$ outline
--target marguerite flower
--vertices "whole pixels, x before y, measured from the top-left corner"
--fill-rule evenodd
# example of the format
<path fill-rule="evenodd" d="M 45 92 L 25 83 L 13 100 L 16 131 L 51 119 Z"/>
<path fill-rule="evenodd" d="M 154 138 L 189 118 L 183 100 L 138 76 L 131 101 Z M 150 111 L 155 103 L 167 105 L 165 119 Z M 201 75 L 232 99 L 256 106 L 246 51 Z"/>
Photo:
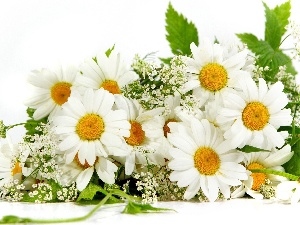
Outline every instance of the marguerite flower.
<path fill-rule="evenodd" d="M 187 72 L 190 76 L 189 79 L 183 88 L 183 92 L 193 90 L 193 94 L 200 97 L 201 101 L 204 103 L 209 99 L 222 99 L 235 88 L 240 77 L 245 76 L 250 76 L 248 72 L 241 70 L 241 68 L 246 64 L 246 59 L 247 51 L 242 51 L 228 57 L 225 57 L 228 55 L 226 49 L 218 43 L 211 44 L 207 39 L 203 39 L 203 40 L 198 47 L 192 42 L 190 46 L 192 53 L 192 58 L 187 57 L 185 62 L 187 66 Z"/>
<path fill-rule="evenodd" d="M 131 153 L 124 158 L 118 160 L 125 161 L 125 171 L 126 175 L 130 175 L 133 172 L 137 165 L 141 165 L 144 166 L 149 164 L 164 165 L 164 158 L 162 153 L 160 152 L 161 140 L 160 138 L 163 136 L 163 128 L 164 124 L 161 115 L 164 109 L 163 107 L 156 108 L 152 110 L 147 110 L 143 109 L 141 105 L 137 101 L 129 99 L 121 95 L 115 95 L 116 103 L 117 108 L 127 111 L 127 119 L 131 125 L 130 132 L 130 136 L 124 139 L 126 143 L 127 148 Z"/>
<path fill-rule="evenodd" d="M 24 164 L 28 155 L 29 154 L 21 154 L 20 150 L 16 144 L 12 144 L 10 140 L 8 140 L 8 143 L 6 143 L 0 146 L 0 187 L 14 181 L 15 180 L 21 181 L 24 167 Z"/>
<path fill-rule="evenodd" d="M 68 102 L 64 104 L 59 116 L 56 116 L 53 120 L 53 124 L 56 126 L 54 131 L 63 138 L 60 144 L 59 143 L 60 150 L 66 153 L 66 162 L 68 163 L 72 162 L 78 153 L 79 162 L 83 165 L 87 162 L 90 165 L 94 165 L 97 157 L 102 156 L 107 157 L 109 153 L 112 153 L 112 150 L 117 151 L 116 155 L 127 155 L 126 149 L 122 147 L 123 141 L 123 136 L 128 137 L 130 134 L 130 124 L 127 120 L 125 110 L 112 110 L 114 103 L 114 96 L 110 93 L 102 88 L 95 91 L 88 88 L 82 97 L 70 96 Z"/>
<path fill-rule="evenodd" d="M 274 149 L 268 152 L 264 151 L 247 153 L 243 153 L 244 157 L 244 161 L 243 164 L 245 165 L 246 169 L 250 171 L 256 169 L 269 169 L 279 171 L 284 171 L 283 164 L 290 160 L 293 155 L 290 145 L 287 145 L 280 150 Z M 286 181 L 287 178 L 280 176 L 258 172 L 252 172 L 250 175 L 251 182 L 247 181 L 243 181 L 245 182 L 244 188 L 246 193 L 253 197 L 262 199 L 264 197 L 259 193 L 262 185 L 267 185 L 270 183 L 276 186 L 280 182 Z M 249 183 L 252 185 L 249 187 Z"/>
<path fill-rule="evenodd" d="M 60 107 L 66 102 L 71 94 L 73 85 L 77 74 L 76 68 L 71 66 L 64 68 L 61 67 L 58 71 L 52 71 L 48 69 L 43 69 L 39 71 L 35 70 L 28 77 L 28 82 L 34 86 L 33 92 L 33 96 L 29 98 L 25 101 L 25 105 L 36 110 L 33 115 L 34 120 L 38 120 L 45 117 L 49 115 L 50 117 L 55 114 Z"/>
<path fill-rule="evenodd" d="M 288 102 L 287 96 L 283 91 L 284 86 L 281 82 L 277 82 L 268 89 L 268 87 L 264 79 L 259 79 L 258 87 L 251 78 L 242 80 L 241 85 L 242 90 L 243 91 L 229 94 L 224 102 L 224 108 L 220 110 L 217 119 L 220 124 L 226 124 L 232 126 L 224 134 L 225 139 L 229 139 L 233 147 L 243 148 L 246 144 L 263 149 L 269 150 L 275 147 L 282 147 L 285 141 L 284 140 L 287 135 L 287 132 L 278 132 L 277 129 L 281 126 L 290 126 L 292 121 L 291 110 L 289 109 L 284 109 Z"/>
<path fill-rule="evenodd" d="M 118 168 L 113 162 L 111 162 L 109 158 L 98 156 L 95 161 L 92 165 L 87 162 L 83 164 L 79 161 L 77 154 L 72 162 L 68 164 L 65 163 L 65 159 L 61 157 L 58 159 L 60 168 L 62 172 L 62 174 L 58 179 L 61 185 L 68 186 L 74 182 L 76 182 L 76 186 L 79 191 L 81 191 L 86 188 L 89 183 L 95 170 L 100 179 L 104 182 L 108 184 L 115 184 L 115 172 L 117 172 Z"/>
<path fill-rule="evenodd" d="M 129 69 L 123 61 L 119 53 L 112 51 L 108 57 L 106 54 L 98 54 L 95 59 L 87 59 L 83 64 L 80 70 L 81 70 L 82 76 L 78 76 L 76 83 L 76 85 L 81 86 L 88 88 L 92 88 L 96 90 L 100 88 L 103 88 L 113 94 L 120 94 L 123 87 L 133 81 L 138 79 L 138 75 L 133 71 Z"/>
<path fill-rule="evenodd" d="M 240 185 L 242 180 L 246 180 L 247 176 L 245 167 L 239 164 L 243 159 L 239 153 L 224 141 L 219 129 L 216 128 L 205 119 L 200 120 L 194 119 L 188 124 L 180 123 L 170 123 L 171 133 L 168 134 L 168 139 L 175 146 L 170 152 L 173 158 L 168 164 L 169 168 L 174 171 L 170 175 L 170 181 L 177 181 L 178 187 L 187 187 L 184 196 L 184 198 L 188 200 L 194 197 L 201 187 L 201 189 L 209 201 L 214 201 L 218 198 L 219 191 L 223 194 L 225 198 L 230 198 L 230 187 Z"/>

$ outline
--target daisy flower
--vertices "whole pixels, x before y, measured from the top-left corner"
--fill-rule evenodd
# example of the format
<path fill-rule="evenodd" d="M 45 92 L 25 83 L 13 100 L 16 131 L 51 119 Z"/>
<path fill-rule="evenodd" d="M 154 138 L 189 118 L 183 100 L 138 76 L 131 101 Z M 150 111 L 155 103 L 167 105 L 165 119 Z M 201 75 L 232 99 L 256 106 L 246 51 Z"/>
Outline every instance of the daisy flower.
<path fill-rule="evenodd" d="M 72 162 L 78 153 L 79 162 L 84 165 L 86 162 L 90 165 L 94 165 L 97 156 L 102 156 L 107 157 L 109 152 L 118 151 L 114 154 L 121 155 L 127 155 L 126 149 L 122 147 L 123 136 L 128 137 L 130 133 L 130 124 L 126 119 L 126 112 L 123 110 L 113 110 L 112 108 L 114 104 L 114 96 L 110 93 L 102 88 L 95 91 L 91 89 L 87 89 L 83 96 L 80 99 L 79 96 L 70 96 L 68 101 L 62 107 L 60 114 L 53 119 L 56 134 L 61 135 L 62 141 L 58 144 L 61 151 L 66 153 L 66 162 L 68 163 Z"/>
<path fill-rule="evenodd" d="M 258 88 L 256 84 L 251 78 L 242 80 L 241 85 L 242 90 L 243 91 L 229 94 L 224 102 L 224 108 L 220 110 L 217 120 L 220 124 L 226 124 L 231 126 L 224 134 L 225 139 L 229 139 L 233 147 L 243 148 L 246 144 L 263 149 L 269 150 L 275 147 L 282 147 L 287 136 L 287 132 L 278 132 L 277 129 L 281 126 L 290 126 L 292 121 L 291 110 L 289 109 L 284 109 L 288 102 L 287 96 L 283 91 L 284 86 L 281 82 L 277 82 L 269 88 L 268 87 L 264 79 L 260 78 Z"/>
<path fill-rule="evenodd" d="M 244 159 L 243 163 L 246 169 L 250 171 L 256 169 L 269 169 L 279 171 L 284 171 L 283 164 L 290 160 L 293 155 L 290 144 L 286 146 L 279 150 L 278 149 L 274 149 L 271 151 L 266 152 L 266 151 L 246 153 L 241 153 L 244 155 Z M 252 180 L 249 182 L 249 180 L 245 181 L 244 190 L 246 193 L 253 197 L 262 199 L 264 197 L 260 193 L 260 189 L 262 185 L 267 185 L 270 183 L 276 186 L 280 182 L 286 181 L 288 179 L 284 177 L 276 175 L 254 172 L 252 172 L 248 178 Z M 251 187 L 249 185 L 251 182 Z"/>
<path fill-rule="evenodd" d="M 58 165 L 62 172 L 61 176 L 58 179 L 59 183 L 64 186 L 68 186 L 74 182 L 76 182 L 76 188 L 80 191 L 86 188 L 90 181 L 95 170 L 100 179 L 104 182 L 108 184 L 115 184 L 115 173 L 117 172 L 118 168 L 114 163 L 109 160 L 111 159 L 100 156 L 97 156 L 95 163 L 91 165 L 86 162 L 82 164 L 79 159 L 77 154 L 74 159 L 71 163 L 67 164 L 66 165 L 65 160 L 62 156 L 58 158 Z"/>
<path fill-rule="evenodd" d="M 240 69 L 245 65 L 246 61 L 247 51 L 238 52 L 229 56 L 224 47 L 216 43 L 212 44 L 206 39 L 203 40 L 198 47 L 193 43 L 191 43 L 190 48 L 192 52 L 192 58 L 187 57 L 185 61 L 187 66 L 186 70 L 189 75 L 189 79 L 183 88 L 183 93 L 192 90 L 194 95 L 201 97 L 204 104 L 209 99 L 224 99 L 226 95 L 232 91 L 237 86 L 237 82 L 241 76 L 250 76 L 248 72 Z"/>
<path fill-rule="evenodd" d="M 106 54 L 98 54 L 96 58 L 92 59 L 87 59 L 83 64 L 80 70 L 81 70 L 82 76 L 78 76 L 78 78 L 76 81 L 76 85 L 81 86 L 88 88 L 92 88 L 96 90 L 102 87 L 103 88 L 113 94 L 120 94 L 123 87 L 133 81 L 138 79 L 138 75 L 133 71 L 129 70 L 126 65 L 123 61 L 119 53 L 112 51 L 108 57 Z"/>
<path fill-rule="evenodd" d="M 33 87 L 33 92 L 32 96 L 25 101 L 25 105 L 36 110 L 33 115 L 33 119 L 37 120 L 41 119 L 49 115 L 51 117 L 55 114 L 60 107 L 66 102 L 71 94 L 73 85 L 77 74 L 76 68 L 70 66 L 65 68 L 61 67 L 56 71 L 52 71 L 48 69 L 36 70 L 31 73 L 28 77 L 28 81 Z"/>
<path fill-rule="evenodd" d="M 25 168 L 24 165 L 27 158 L 28 154 L 21 154 L 20 150 L 16 144 L 12 144 L 10 140 L 7 139 L 9 143 L 2 144 L 0 147 L 0 187 L 14 181 L 15 180 L 21 181 L 24 168 Z"/>
<path fill-rule="evenodd" d="M 147 110 L 143 109 L 141 105 L 135 100 L 129 99 L 121 95 L 115 95 L 116 103 L 116 107 L 119 109 L 125 110 L 127 114 L 127 120 L 131 123 L 130 133 L 130 137 L 125 137 L 124 141 L 126 142 L 127 149 L 129 150 L 130 154 L 124 158 L 118 160 L 125 164 L 125 171 L 126 175 L 130 175 L 133 172 L 137 165 L 147 165 L 149 164 L 164 165 L 165 161 L 163 155 L 160 151 L 161 142 L 161 138 L 163 135 L 163 128 L 164 124 L 161 115 L 164 109 L 163 107 L 156 108 L 151 110 Z"/>
<path fill-rule="evenodd" d="M 168 165 L 171 170 L 170 179 L 172 181 L 177 181 L 177 185 L 180 187 L 187 187 L 183 197 L 188 200 L 194 197 L 201 188 L 205 196 L 211 201 L 215 201 L 219 195 L 219 191 L 223 194 L 225 198 L 230 198 L 230 187 L 240 185 L 242 180 L 247 179 L 246 168 L 240 164 L 239 164 L 243 159 L 238 151 L 230 147 L 223 138 L 221 131 L 215 127 L 205 119 L 200 120 L 194 119 L 188 124 L 172 123 L 170 125 L 171 132 L 168 135 L 168 139 L 174 146 L 171 152 L 173 158 Z"/>
<path fill-rule="evenodd" d="M 167 138 L 168 133 L 170 133 L 170 129 L 168 125 L 169 123 L 176 122 L 190 122 L 192 118 L 202 119 L 203 115 L 202 111 L 196 106 L 192 106 L 188 109 L 181 105 L 181 103 L 185 104 L 187 102 L 183 101 L 182 102 L 181 96 L 175 95 L 177 96 L 169 96 L 165 99 L 164 104 L 164 109 L 165 109 L 162 115 L 164 125 L 163 128 L 164 135 L 161 137 L 162 141 L 162 146 L 161 148 L 166 159 L 170 159 L 172 158 L 169 152 L 169 151 L 172 147 Z"/>
<path fill-rule="evenodd" d="M 277 185 L 275 195 L 277 199 L 285 202 L 289 202 L 293 204 L 299 202 L 300 198 L 300 185 L 299 181 L 284 181 Z"/>

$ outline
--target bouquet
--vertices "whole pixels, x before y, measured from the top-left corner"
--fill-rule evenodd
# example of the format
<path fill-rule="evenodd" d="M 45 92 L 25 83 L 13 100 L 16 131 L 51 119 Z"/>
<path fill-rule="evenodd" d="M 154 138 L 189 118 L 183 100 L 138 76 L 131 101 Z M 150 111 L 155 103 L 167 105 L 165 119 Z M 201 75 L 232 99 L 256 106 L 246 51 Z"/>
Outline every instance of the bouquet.
<path fill-rule="evenodd" d="M 264 40 L 250 33 L 237 34 L 238 42 L 230 43 L 198 36 L 197 27 L 184 16 L 176 11 L 170 2 L 166 11 L 166 38 L 174 55 L 168 58 L 155 58 L 155 52 L 144 56 L 136 55 L 130 65 L 126 64 L 120 52 L 113 46 L 88 59 L 80 66 L 60 65 L 56 68 L 45 68 L 33 71 L 27 76 L 32 88 L 32 96 L 26 101 L 28 120 L 23 123 L 11 125 L 0 122 L 1 147 L 0 152 L 0 196 L 2 200 L 42 203 L 53 202 L 97 203 L 96 208 L 106 203 L 126 202 L 125 213 L 167 210 L 154 207 L 150 204 L 159 201 L 220 201 L 235 198 L 267 199 L 295 204 L 300 200 L 300 122 L 299 117 L 300 87 L 296 80 L 297 72 L 293 63 L 299 62 L 300 48 L 299 26 L 289 19 L 292 4 L 288 1 L 272 9 L 263 3 L 266 19 Z M 20 143 L 11 143 L 6 134 L 8 130 L 20 125 L 26 127 L 26 134 Z M 286 38 L 293 38 L 294 46 L 287 51 L 281 47 Z M 3 221 L 15 220 L 20 218 L 8 216 Z"/>

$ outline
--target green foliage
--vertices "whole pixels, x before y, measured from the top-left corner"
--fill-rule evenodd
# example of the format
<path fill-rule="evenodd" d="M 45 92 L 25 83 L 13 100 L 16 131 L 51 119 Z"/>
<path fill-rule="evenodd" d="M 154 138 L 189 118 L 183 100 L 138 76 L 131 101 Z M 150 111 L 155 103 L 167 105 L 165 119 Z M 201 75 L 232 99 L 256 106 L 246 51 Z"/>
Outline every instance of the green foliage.
<path fill-rule="evenodd" d="M 176 55 L 189 55 L 191 54 L 190 45 L 193 41 L 197 46 L 198 44 L 198 33 L 197 29 L 193 23 L 188 21 L 183 15 L 178 13 L 173 7 L 170 2 L 167 10 L 166 13 L 166 29 L 167 33 L 166 38 L 168 41 L 171 48 L 172 53 Z"/>
<path fill-rule="evenodd" d="M 122 212 L 122 213 L 131 214 L 145 213 L 154 212 L 162 212 L 169 211 L 173 211 L 175 210 L 164 208 L 160 208 L 154 207 L 149 204 L 143 204 L 135 202 L 133 202 L 129 201 L 128 203 Z"/>
<path fill-rule="evenodd" d="M 300 141 L 298 141 L 292 146 L 292 150 L 294 153 L 293 157 L 286 163 L 282 166 L 284 167 L 286 172 L 289 173 L 299 176 L 300 176 Z"/>
<path fill-rule="evenodd" d="M 280 5 L 273 9 L 270 9 L 264 2 L 266 20 L 265 25 L 265 35 L 264 40 L 260 40 L 253 34 L 247 33 L 237 34 L 241 41 L 247 45 L 250 50 L 258 56 L 256 63 L 259 67 L 264 67 L 268 66 L 269 70 L 264 75 L 265 80 L 273 82 L 277 81 L 275 76 L 278 72 L 280 66 L 287 66 L 286 72 L 296 75 L 296 71 L 293 66 L 291 58 L 287 55 L 283 53 L 282 49 L 279 48 L 284 40 L 284 35 L 286 32 L 286 25 L 288 24 L 288 20 L 290 16 L 290 12 L 291 6 L 289 1 L 281 5 Z"/>
<path fill-rule="evenodd" d="M 103 193 L 101 194 L 106 194 L 107 192 L 101 187 L 95 184 L 91 183 L 89 183 L 89 184 L 80 194 L 77 199 L 77 202 L 81 200 L 93 200 L 95 196 L 97 193 L 98 192 Z"/>
<path fill-rule="evenodd" d="M 35 110 L 31 108 L 27 108 L 26 112 L 27 112 L 29 118 L 26 122 L 24 126 L 27 131 L 26 134 L 27 135 L 42 134 L 42 132 L 36 130 L 36 128 L 42 124 L 42 123 L 46 124 L 48 121 L 48 117 L 43 118 L 39 120 L 35 120 L 33 117 Z"/>
<path fill-rule="evenodd" d="M 237 150 L 247 153 L 256 152 L 266 151 L 269 152 L 266 150 L 255 147 L 247 145 L 246 145 L 242 148 Z"/>
<path fill-rule="evenodd" d="M 105 53 L 108 58 L 113 50 L 114 50 L 115 46 L 114 44 L 111 48 L 107 49 Z"/>

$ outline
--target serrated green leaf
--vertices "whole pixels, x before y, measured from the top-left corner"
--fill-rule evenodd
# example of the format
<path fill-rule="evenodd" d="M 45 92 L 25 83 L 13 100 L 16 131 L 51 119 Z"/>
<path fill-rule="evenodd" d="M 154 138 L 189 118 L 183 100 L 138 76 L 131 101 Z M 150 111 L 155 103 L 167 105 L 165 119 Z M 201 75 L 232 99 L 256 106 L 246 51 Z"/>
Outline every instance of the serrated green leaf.
<path fill-rule="evenodd" d="M 130 201 L 126 206 L 122 212 L 122 213 L 131 214 L 146 213 L 157 212 L 174 211 L 173 209 L 164 208 L 160 208 L 154 207 L 149 204 L 144 204 L 133 202 Z"/>
<path fill-rule="evenodd" d="M 292 146 L 292 150 L 294 153 L 294 154 L 290 160 L 282 166 L 284 167 L 286 172 L 292 174 L 299 176 L 300 176 L 300 142 L 298 141 Z"/>
<path fill-rule="evenodd" d="M 266 152 L 270 152 L 268 150 L 262 149 L 255 147 L 247 145 L 246 145 L 242 148 L 237 150 L 247 153 L 255 152 L 259 152 L 264 151 Z"/>
<path fill-rule="evenodd" d="M 281 36 L 283 36 L 285 34 L 286 30 L 286 26 L 288 25 L 289 21 L 291 6 L 290 0 L 280 5 L 275 7 L 274 10 L 273 10 L 276 15 L 280 29 Z"/>
<path fill-rule="evenodd" d="M 263 3 L 265 8 L 265 15 L 266 19 L 265 26 L 265 41 L 267 41 L 273 49 L 275 49 L 279 48 L 281 41 L 282 34 L 281 33 L 281 27 L 280 27 L 278 19 L 274 11 L 269 8 L 265 3 Z"/>
<path fill-rule="evenodd" d="M 247 33 L 243 33 L 245 34 L 237 34 L 241 41 L 247 45 L 249 49 L 259 57 L 256 63 L 257 63 L 259 67 L 264 67 L 268 66 L 269 67 L 269 71 L 265 72 L 265 77 L 264 78 L 268 81 L 274 81 L 274 76 L 278 73 L 279 69 L 280 66 L 284 66 L 284 65 L 288 66 L 289 70 L 292 72 L 296 72 L 292 65 L 291 60 L 292 59 L 281 51 L 283 50 L 278 49 L 274 50 L 271 45 L 267 41 L 259 40 L 258 39 L 255 35 Z"/>
<path fill-rule="evenodd" d="M 250 33 L 239 33 L 241 34 L 236 34 L 239 39 L 245 44 L 246 44 L 249 49 L 255 53 L 256 50 L 257 52 L 257 46 L 259 43 L 260 42 L 258 38 L 254 35 Z"/>
<path fill-rule="evenodd" d="M 79 195 L 77 199 L 77 201 L 79 201 L 83 199 L 84 200 L 93 200 L 97 192 L 99 192 L 105 194 L 107 193 L 103 188 L 95 184 L 91 183 L 79 194 Z"/>
<path fill-rule="evenodd" d="M 193 41 L 197 46 L 199 43 L 198 37 L 198 33 L 197 29 L 193 23 L 188 21 L 183 15 L 178 13 L 169 2 L 168 8 L 165 15 L 166 15 L 166 29 L 167 33 L 166 38 L 168 41 L 171 48 L 172 53 L 176 55 L 189 55 L 191 54 L 190 45 Z"/>

